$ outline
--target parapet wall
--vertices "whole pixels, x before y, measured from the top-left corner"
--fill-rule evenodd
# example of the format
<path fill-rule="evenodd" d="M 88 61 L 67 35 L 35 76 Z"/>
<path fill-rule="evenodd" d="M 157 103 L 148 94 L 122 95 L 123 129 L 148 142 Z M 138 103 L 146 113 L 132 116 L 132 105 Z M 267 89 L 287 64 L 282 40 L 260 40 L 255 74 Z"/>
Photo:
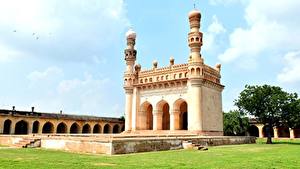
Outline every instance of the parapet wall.
<path fill-rule="evenodd" d="M 222 136 L 214 136 L 209 137 L 199 136 L 178 135 L 170 136 L 165 135 L 159 136 L 133 136 L 116 135 L 92 136 L 85 135 L 69 136 L 46 135 L 40 136 L 12 136 L 4 135 L 0 137 L 0 144 L 10 146 L 14 146 L 25 140 L 23 139 L 30 139 L 39 140 L 41 148 L 61 150 L 75 152 L 83 153 L 104 154 L 112 155 L 115 154 L 122 154 L 143 152 L 158 151 L 167 150 L 182 149 L 184 142 L 188 141 L 198 145 L 205 146 L 232 145 L 230 144 L 248 144 L 255 143 L 256 137 L 248 136 L 238 136 L 234 137 Z"/>

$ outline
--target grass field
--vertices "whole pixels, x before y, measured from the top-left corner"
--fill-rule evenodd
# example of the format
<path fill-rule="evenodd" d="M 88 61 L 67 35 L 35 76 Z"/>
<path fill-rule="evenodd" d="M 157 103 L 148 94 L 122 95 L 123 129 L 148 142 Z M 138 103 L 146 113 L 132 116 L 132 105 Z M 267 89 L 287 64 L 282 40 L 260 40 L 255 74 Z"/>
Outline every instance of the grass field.
<path fill-rule="evenodd" d="M 61 151 L 52 151 L 41 149 L 16 149 L 1 147 L 0 150 L 0 168 L 10 169 L 11 168 L 53 168 L 57 169 L 62 168 L 66 169 L 73 168 L 157 168 L 238 168 L 300 168 L 300 140 L 278 140 L 272 145 L 266 145 L 264 140 L 258 140 L 258 144 L 244 145 L 233 145 L 227 146 L 209 147 L 209 151 L 185 150 L 180 150 L 155 152 L 110 156 L 104 155 L 94 155 L 70 153 Z"/>

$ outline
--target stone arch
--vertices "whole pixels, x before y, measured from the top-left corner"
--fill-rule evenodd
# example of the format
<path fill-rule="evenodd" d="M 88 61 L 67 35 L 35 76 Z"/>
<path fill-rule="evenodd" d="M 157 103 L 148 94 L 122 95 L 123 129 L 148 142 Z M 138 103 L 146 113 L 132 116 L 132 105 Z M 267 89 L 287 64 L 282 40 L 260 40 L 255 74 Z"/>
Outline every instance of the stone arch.
<path fill-rule="evenodd" d="M 250 125 L 248 129 L 249 135 L 252 136 L 259 137 L 259 131 L 258 127 L 254 125 Z"/>
<path fill-rule="evenodd" d="M 175 129 L 183 130 L 187 130 L 188 128 L 188 107 L 187 103 L 184 99 L 180 98 L 181 99 L 176 100 L 173 105 L 173 112 L 175 117 L 174 119 Z"/>
<path fill-rule="evenodd" d="M 196 41 L 198 42 L 199 41 L 199 37 L 196 37 Z"/>
<path fill-rule="evenodd" d="M 179 78 L 182 78 L 182 73 L 179 73 Z"/>
<path fill-rule="evenodd" d="M 91 133 L 91 128 L 89 124 L 85 124 L 82 128 L 82 133 L 89 134 L 87 133 Z"/>
<path fill-rule="evenodd" d="M 11 127 L 12 121 L 10 119 L 6 119 L 4 122 L 3 127 L 3 134 L 10 134 L 11 130 L 10 132 L 11 129 Z"/>
<path fill-rule="evenodd" d="M 141 108 L 139 115 L 141 117 L 139 118 L 141 123 L 141 129 L 152 130 L 153 128 L 153 106 L 147 101 L 145 102 L 140 106 Z"/>
<path fill-rule="evenodd" d="M 170 119 L 169 106 L 168 102 L 164 101 L 166 100 L 160 100 L 162 101 L 158 102 L 156 107 L 158 112 L 161 112 L 162 114 L 162 130 L 170 130 Z"/>
<path fill-rule="evenodd" d="M 117 124 L 116 123 L 113 127 L 113 133 L 119 133 L 119 125 Z"/>
<path fill-rule="evenodd" d="M 111 131 L 111 126 L 109 124 L 105 124 L 103 128 L 103 133 L 110 133 Z"/>
<path fill-rule="evenodd" d="M 194 42 L 194 38 L 192 36 L 191 41 L 192 42 Z"/>
<path fill-rule="evenodd" d="M 196 74 L 199 75 L 200 75 L 200 68 L 198 66 L 196 69 Z"/>
<path fill-rule="evenodd" d="M 194 75 L 195 73 L 195 69 L 193 67 L 191 70 L 191 74 Z"/>
<path fill-rule="evenodd" d="M 263 128 L 263 137 L 268 137 L 267 132 L 269 129 L 271 130 L 271 137 L 274 137 L 274 132 L 273 128 L 270 129 L 269 126 L 270 125 L 265 125 Z"/>
<path fill-rule="evenodd" d="M 93 133 L 101 133 L 101 125 L 97 124 L 95 124 L 93 128 Z"/>
<path fill-rule="evenodd" d="M 43 133 L 53 133 L 54 131 L 54 125 L 50 122 L 49 121 L 47 122 L 43 125 L 42 132 Z"/>
<path fill-rule="evenodd" d="M 25 120 L 21 120 L 15 124 L 15 134 L 28 134 L 28 122 L 24 121 Z"/>
<path fill-rule="evenodd" d="M 278 137 L 283 137 L 290 138 L 290 132 L 288 127 L 282 126 L 280 128 L 279 126 L 277 130 L 278 134 Z"/>
<path fill-rule="evenodd" d="M 70 129 L 70 133 L 73 134 L 78 134 L 80 130 L 80 126 L 75 122 L 71 125 Z"/>
<path fill-rule="evenodd" d="M 67 133 L 67 125 L 63 122 L 59 123 L 57 126 L 56 133 Z"/>
<path fill-rule="evenodd" d="M 38 133 L 40 125 L 39 120 L 38 122 L 37 120 L 33 122 L 32 131 L 32 133 Z"/>

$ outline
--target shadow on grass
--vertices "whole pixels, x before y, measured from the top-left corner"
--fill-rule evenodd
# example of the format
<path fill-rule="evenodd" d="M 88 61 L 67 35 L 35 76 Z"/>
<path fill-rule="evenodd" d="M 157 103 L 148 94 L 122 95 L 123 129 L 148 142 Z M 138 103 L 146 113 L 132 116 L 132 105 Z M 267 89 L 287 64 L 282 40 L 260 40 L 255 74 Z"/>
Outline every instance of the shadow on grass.
<path fill-rule="evenodd" d="M 272 144 L 285 144 L 296 145 L 300 145 L 300 139 L 272 139 Z M 268 140 L 264 139 L 257 139 L 256 143 L 259 144 L 266 144 L 266 141 Z"/>
<path fill-rule="evenodd" d="M 289 144 L 296 145 L 300 145 L 300 142 L 294 142 L 280 141 L 275 141 L 277 142 L 273 142 L 273 144 Z"/>

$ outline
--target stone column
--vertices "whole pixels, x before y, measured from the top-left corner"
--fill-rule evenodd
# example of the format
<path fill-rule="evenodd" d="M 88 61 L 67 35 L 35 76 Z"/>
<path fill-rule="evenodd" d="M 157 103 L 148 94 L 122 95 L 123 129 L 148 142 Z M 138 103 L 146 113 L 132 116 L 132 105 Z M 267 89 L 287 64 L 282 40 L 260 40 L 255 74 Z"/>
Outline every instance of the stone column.
<path fill-rule="evenodd" d="M 203 128 L 202 120 L 203 122 L 202 113 L 202 97 L 201 80 L 199 79 L 191 79 L 188 83 L 188 113 L 189 111 L 188 120 L 188 130 L 193 131 L 193 130 L 197 131 L 201 131 Z"/>
<path fill-rule="evenodd" d="M 171 110 L 170 115 L 170 130 L 178 130 L 180 128 L 179 123 L 179 118 L 180 110 L 173 110 L 175 109 Z"/>
<path fill-rule="evenodd" d="M 10 127 L 10 134 L 15 134 L 15 129 L 16 121 L 14 120 L 13 119 Z"/>
<path fill-rule="evenodd" d="M 4 121 L 2 120 L 0 120 L 0 134 L 3 134 L 4 126 Z"/>
<path fill-rule="evenodd" d="M 294 129 L 290 128 L 289 127 L 290 137 L 290 138 L 294 139 L 295 137 L 294 133 Z"/>
<path fill-rule="evenodd" d="M 274 134 L 274 138 L 278 138 L 278 129 L 279 128 L 275 127 L 273 129 Z"/>
<path fill-rule="evenodd" d="M 40 122 L 38 130 L 38 134 L 42 134 L 43 124 L 44 126 L 45 122 Z"/>
<path fill-rule="evenodd" d="M 130 131 L 132 128 L 132 105 L 133 93 L 133 89 L 126 89 L 125 92 L 125 96 L 126 94 L 125 99 L 125 131 Z"/>
<path fill-rule="evenodd" d="M 28 124 L 28 129 L 27 130 L 28 134 L 32 134 L 33 122 L 34 121 L 29 121 Z"/>
<path fill-rule="evenodd" d="M 162 130 L 162 111 L 160 110 L 157 110 L 153 111 L 153 130 Z"/>
<path fill-rule="evenodd" d="M 259 138 L 263 138 L 264 137 L 263 134 L 263 127 L 265 126 L 261 125 L 257 125 L 257 126 L 259 130 Z"/>
<path fill-rule="evenodd" d="M 57 125 L 59 124 L 53 123 L 53 134 L 58 134 L 56 133 L 57 131 Z"/>

